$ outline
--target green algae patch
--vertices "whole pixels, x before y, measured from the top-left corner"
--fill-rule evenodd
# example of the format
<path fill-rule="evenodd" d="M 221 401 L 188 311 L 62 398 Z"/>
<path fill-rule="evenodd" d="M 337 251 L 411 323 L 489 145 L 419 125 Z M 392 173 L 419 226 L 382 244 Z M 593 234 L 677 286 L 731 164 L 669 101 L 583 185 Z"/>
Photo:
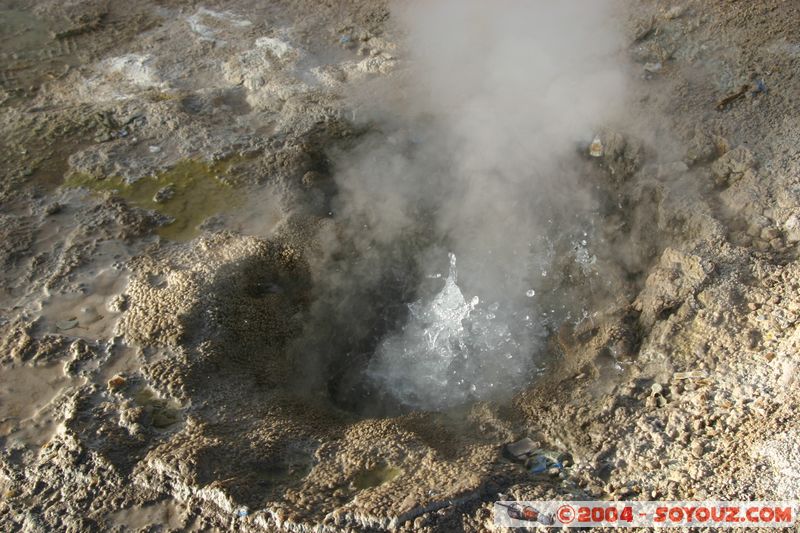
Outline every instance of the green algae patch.
<path fill-rule="evenodd" d="M 402 470 L 389 466 L 380 466 L 360 472 L 353 478 L 353 485 L 356 489 L 361 490 L 372 488 L 391 481 L 395 479 L 402 474 Z"/>
<path fill-rule="evenodd" d="M 187 241 L 199 234 L 198 226 L 210 216 L 227 211 L 241 203 L 241 195 L 225 178 L 230 178 L 236 160 L 232 158 L 212 163 L 195 160 L 182 160 L 171 168 L 155 175 L 144 177 L 132 183 L 126 182 L 123 178 L 115 176 L 98 179 L 90 175 L 78 173 L 72 175 L 65 180 L 64 186 L 72 188 L 82 187 L 97 192 L 109 192 L 124 199 L 134 206 L 155 211 L 170 217 L 173 221 L 158 228 L 157 233 L 163 238 L 175 241 Z"/>

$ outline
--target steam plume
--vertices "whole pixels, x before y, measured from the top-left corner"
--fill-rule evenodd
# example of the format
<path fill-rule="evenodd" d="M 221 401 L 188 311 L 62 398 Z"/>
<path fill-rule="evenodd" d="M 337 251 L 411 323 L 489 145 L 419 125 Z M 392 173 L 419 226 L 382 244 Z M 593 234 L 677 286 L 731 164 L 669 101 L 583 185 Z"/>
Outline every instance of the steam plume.
<path fill-rule="evenodd" d="M 579 184 L 581 166 L 575 162 L 576 148 L 589 143 L 594 130 L 619 113 L 625 94 L 619 58 L 620 36 L 612 21 L 613 5 L 606 0 L 587 2 L 436 0 L 396 4 L 392 15 L 404 30 L 410 67 L 384 88 L 384 98 L 361 106 L 372 111 L 373 131 L 356 148 L 335 158 L 339 193 L 334 204 L 341 230 L 324 269 L 341 274 L 328 282 L 316 310 L 339 329 L 333 314 L 341 311 L 362 324 L 346 326 L 349 336 L 375 337 L 346 346 L 327 343 L 328 349 L 345 349 L 348 363 L 366 365 L 364 378 L 380 390 L 412 408 L 442 408 L 476 398 L 487 398 L 521 387 L 536 369 L 542 334 L 541 309 L 536 289 L 542 287 L 553 252 L 550 237 L 559 231 L 572 231 L 552 225 L 592 203 L 591 194 Z M 458 278 L 448 268 L 448 251 L 458 260 Z M 387 306 L 374 297 L 379 293 L 399 300 Z M 439 334 L 435 343 L 421 338 Z"/>

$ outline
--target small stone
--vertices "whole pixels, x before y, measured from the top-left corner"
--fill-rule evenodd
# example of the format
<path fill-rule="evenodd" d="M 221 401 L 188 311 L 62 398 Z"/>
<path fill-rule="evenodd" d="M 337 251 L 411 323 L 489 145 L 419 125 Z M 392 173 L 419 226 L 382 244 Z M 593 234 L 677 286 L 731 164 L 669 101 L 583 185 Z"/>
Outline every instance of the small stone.
<path fill-rule="evenodd" d="M 666 12 L 664 16 L 668 20 L 673 20 L 681 17 L 686 9 L 682 6 L 674 6 Z"/>
<path fill-rule="evenodd" d="M 63 209 L 64 205 L 58 202 L 54 202 L 50 204 L 45 208 L 45 215 L 50 216 L 60 213 Z"/>
<path fill-rule="evenodd" d="M 170 184 L 158 190 L 153 197 L 153 202 L 158 203 L 163 203 L 173 198 L 176 192 L 174 184 Z"/>
<path fill-rule="evenodd" d="M 56 322 L 56 327 L 60 330 L 67 330 L 75 328 L 78 324 L 78 320 L 74 318 L 69 319 Z"/>
<path fill-rule="evenodd" d="M 780 237 L 780 232 L 777 228 L 773 227 L 766 227 L 761 231 L 760 236 L 762 240 L 768 241 L 772 241 L 772 240 Z"/>
<path fill-rule="evenodd" d="M 108 386 L 109 390 L 117 390 L 123 387 L 127 382 L 126 378 L 119 374 L 114 375 L 108 382 Z"/>
<path fill-rule="evenodd" d="M 655 396 L 660 395 L 663 393 L 664 389 L 663 385 L 662 385 L 658 383 L 653 383 L 651 387 L 651 396 Z"/>
<path fill-rule="evenodd" d="M 696 442 L 692 445 L 691 450 L 691 452 L 694 457 L 699 459 L 703 456 L 705 449 L 704 445 L 700 442 Z"/>
<path fill-rule="evenodd" d="M 602 142 L 599 137 L 595 137 L 590 146 L 589 152 L 592 157 L 598 158 L 604 156 L 604 147 Z"/>
<path fill-rule="evenodd" d="M 653 63 L 646 63 L 643 68 L 644 71 L 648 73 L 655 73 L 659 72 L 662 68 L 662 63 L 660 62 L 657 62 Z"/>
<path fill-rule="evenodd" d="M 539 445 L 531 439 L 526 437 L 516 442 L 505 445 L 504 452 L 508 457 L 514 460 L 523 460 L 530 456 Z"/>

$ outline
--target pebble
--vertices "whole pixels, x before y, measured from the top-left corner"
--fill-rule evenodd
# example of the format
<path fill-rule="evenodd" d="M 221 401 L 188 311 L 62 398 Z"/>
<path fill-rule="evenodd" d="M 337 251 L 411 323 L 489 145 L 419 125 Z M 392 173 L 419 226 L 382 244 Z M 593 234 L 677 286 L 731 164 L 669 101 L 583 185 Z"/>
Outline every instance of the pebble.
<path fill-rule="evenodd" d="M 767 227 L 762 230 L 760 236 L 764 241 L 771 241 L 780 237 L 780 233 L 778 229 L 774 227 Z"/>
<path fill-rule="evenodd" d="M 665 18 L 668 20 L 673 20 L 679 18 L 684 14 L 685 8 L 682 6 L 674 6 L 665 13 Z"/>
<path fill-rule="evenodd" d="M 153 197 L 153 201 L 156 203 L 162 203 L 167 201 L 174 197 L 176 191 L 174 184 L 170 184 L 158 190 Z"/>
<path fill-rule="evenodd" d="M 658 62 L 654 63 L 646 63 L 643 68 L 644 71 L 648 73 L 655 73 L 659 72 L 662 68 L 662 64 L 661 62 Z"/>
<path fill-rule="evenodd" d="M 538 446 L 538 444 L 531 439 L 526 437 L 518 441 L 506 445 L 504 450 L 507 456 L 516 460 L 522 460 L 531 455 Z"/>
<path fill-rule="evenodd" d="M 692 444 L 691 451 L 691 452 L 694 457 L 698 459 L 702 457 L 705 450 L 705 449 L 704 445 L 700 442 L 696 442 Z"/>
<path fill-rule="evenodd" d="M 119 374 L 114 375 L 108 382 L 108 386 L 109 390 L 117 390 L 123 387 L 127 382 L 126 378 Z"/>

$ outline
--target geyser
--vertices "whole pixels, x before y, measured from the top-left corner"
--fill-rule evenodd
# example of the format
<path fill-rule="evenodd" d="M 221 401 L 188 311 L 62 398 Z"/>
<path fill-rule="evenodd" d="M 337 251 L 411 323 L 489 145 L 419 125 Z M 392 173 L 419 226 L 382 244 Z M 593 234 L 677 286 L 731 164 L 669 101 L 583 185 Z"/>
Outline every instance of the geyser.
<path fill-rule="evenodd" d="M 587 280 L 593 229 L 585 222 L 598 214 L 595 187 L 586 179 L 594 164 L 576 156 L 575 146 L 588 146 L 599 127 L 612 119 L 624 98 L 623 74 L 617 55 L 620 44 L 609 1 L 565 5 L 541 1 L 488 3 L 477 0 L 438 0 L 397 5 L 392 14 L 406 35 L 408 67 L 352 98 L 364 133 L 358 141 L 330 155 L 338 191 L 332 202 L 333 228 L 319 240 L 326 243 L 313 267 L 317 294 L 297 356 L 302 368 L 319 368 L 335 402 L 357 410 L 387 400 L 413 409 L 442 409 L 477 400 L 507 397 L 523 386 L 544 366 L 545 336 L 573 311 L 583 317 L 586 303 L 574 301 L 573 287 Z M 427 277 L 451 253 L 450 273 L 434 283 Z M 556 268 L 567 253 L 577 272 Z"/>

